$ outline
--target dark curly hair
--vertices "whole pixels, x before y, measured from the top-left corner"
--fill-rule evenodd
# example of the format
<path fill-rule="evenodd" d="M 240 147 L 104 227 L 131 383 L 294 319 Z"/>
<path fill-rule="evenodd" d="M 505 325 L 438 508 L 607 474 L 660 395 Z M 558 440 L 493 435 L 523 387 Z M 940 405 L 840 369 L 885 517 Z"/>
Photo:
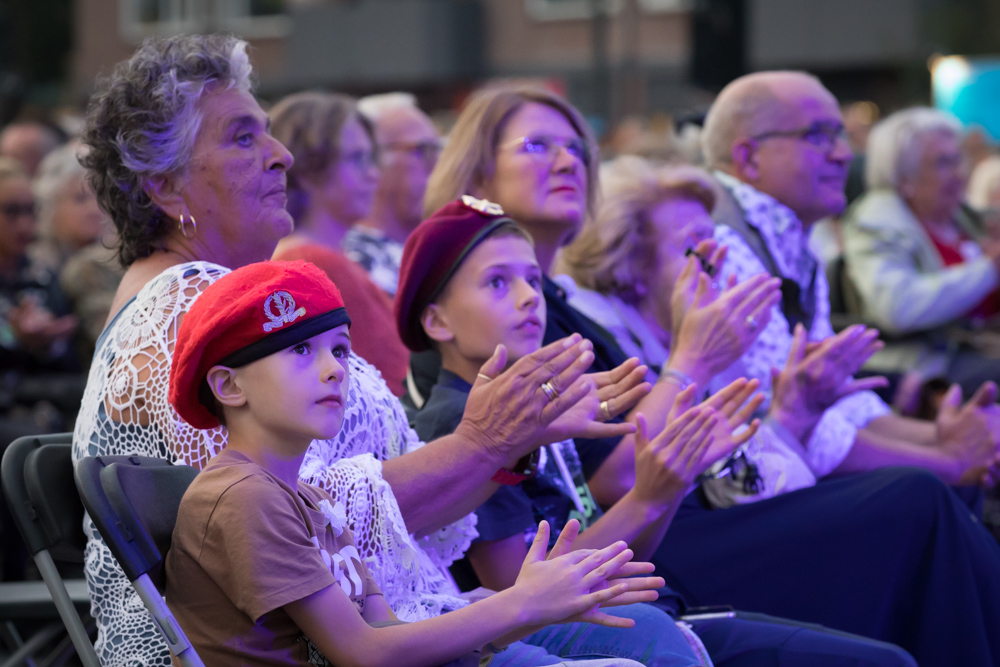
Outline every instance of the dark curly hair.
<path fill-rule="evenodd" d="M 151 177 L 183 172 L 187 167 L 202 118 L 197 108 L 197 102 L 208 83 L 249 91 L 253 90 L 252 71 L 246 52 L 247 42 L 233 36 L 219 35 L 184 35 L 175 37 L 147 39 L 129 60 L 119 64 L 110 76 L 99 81 L 98 90 L 91 98 L 82 140 L 90 149 L 82 160 L 101 207 L 112 219 L 118 231 L 118 257 L 124 267 L 157 250 L 173 228 L 172 223 L 147 194 L 145 187 Z"/>

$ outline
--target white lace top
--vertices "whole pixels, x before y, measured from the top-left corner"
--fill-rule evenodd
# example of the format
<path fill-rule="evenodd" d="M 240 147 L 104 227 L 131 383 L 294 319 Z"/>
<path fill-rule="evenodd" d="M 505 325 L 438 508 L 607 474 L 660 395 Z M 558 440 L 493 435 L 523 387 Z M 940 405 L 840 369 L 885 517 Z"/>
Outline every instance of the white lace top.
<path fill-rule="evenodd" d="M 404 411 L 375 368 L 353 354 L 350 360 L 351 381 L 343 426 L 336 439 L 312 443 L 300 473 L 303 480 L 322 488 L 345 503 L 358 548 L 391 607 L 402 621 L 420 620 L 466 604 L 443 569 L 465 552 L 476 535 L 474 514 L 419 541 L 406 533 L 404 521 L 388 483 L 382 479 L 380 461 L 423 446 L 409 426 Z M 226 444 L 226 429 L 197 430 L 182 421 L 167 401 L 170 363 L 178 324 L 202 290 L 230 270 L 210 263 L 196 262 L 170 267 L 145 286 L 102 333 L 89 374 L 88 382 L 73 440 L 74 461 L 89 455 L 139 455 L 159 457 L 200 468 Z M 96 649 L 105 667 L 170 665 L 169 654 L 151 619 L 88 516 L 83 525 L 88 538 L 85 570 L 99 632 Z"/>

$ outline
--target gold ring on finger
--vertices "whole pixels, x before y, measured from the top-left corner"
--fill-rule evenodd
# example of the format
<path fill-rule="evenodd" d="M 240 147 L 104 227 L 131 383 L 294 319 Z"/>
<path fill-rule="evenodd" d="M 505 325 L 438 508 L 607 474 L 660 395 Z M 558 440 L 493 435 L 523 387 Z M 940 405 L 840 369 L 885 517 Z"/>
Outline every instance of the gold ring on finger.
<path fill-rule="evenodd" d="M 541 388 L 545 394 L 549 402 L 553 401 L 560 395 L 550 380 L 548 380 L 541 385 Z"/>
<path fill-rule="evenodd" d="M 600 414 L 602 418 L 602 422 L 611 419 L 611 413 L 609 405 L 609 401 L 605 400 L 600 402 Z"/>

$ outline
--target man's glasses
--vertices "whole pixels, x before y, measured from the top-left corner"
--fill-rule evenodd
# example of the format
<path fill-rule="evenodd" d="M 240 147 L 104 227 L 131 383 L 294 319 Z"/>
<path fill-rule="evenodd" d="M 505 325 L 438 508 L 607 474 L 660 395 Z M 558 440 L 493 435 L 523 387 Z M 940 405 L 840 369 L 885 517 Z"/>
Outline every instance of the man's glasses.
<path fill-rule="evenodd" d="M 804 141 L 822 151 L 827 152 L 831 151 L 840 139 L 847 140 L 847 132 L 843 124 L 838 122 L 817 122 L 805 128 L 789 130 L 775 130 L 756 135 L 751 140 L 760 141 L 774 137 L 789 137 Z"/>
<path fill-rule="evenodd" d="M 548 135 L 525 136 L 514 140 L 505 145 L 505 147 L 516 147 L 522 152 L 541 158 L 553 159 L 557 156 L 559 148 L 564 148 L 571 156 L 588 165 L 591 157 L 585 141 L 579 137 L 575 137 L 563 139 Z"/>
<path fill-rule="evenodd" d="M 11 202 L 9 203 L 0 204 L 0 213 L 9 218 L 16 218 L 20 216 L 31 217 L 35 217 L 36 206 L 34 202 L 26 203 Z"/>
<path fill-rule="evenodd" d="M 409 153 L 427 163 L 434 162 L 438 159 L 442 149 L 442 144 L 438 141 L 423 141 L 421 142 L 397 142 L 386 144 L 382 146 L 383 151 L 402 152 Z"/>

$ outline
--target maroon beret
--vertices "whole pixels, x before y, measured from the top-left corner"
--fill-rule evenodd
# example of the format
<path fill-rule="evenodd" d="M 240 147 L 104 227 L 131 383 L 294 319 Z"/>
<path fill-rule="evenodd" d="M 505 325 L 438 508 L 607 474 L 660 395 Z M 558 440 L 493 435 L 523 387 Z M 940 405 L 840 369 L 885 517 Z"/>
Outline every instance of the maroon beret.
<path fill-rule="evenodd" d="M 350 323 L 340 292 L 323 271 L 306 262 L 265 261 L 240 268 L 220 278 L 199 296 L 184 317 L 175 344 L 170 376 L 169 401 L 185 421 L 199 429 L 216 428 L 220 422 L 207 406 L 210 402 L 203 383 L 209 370 L 217 364 L 235 368 L 246 365 L 341 325 Z"/>
<path fill-rule="evenodd" d="M 402 256 L 399 282 L 394 302 L 394 307 L 398 332 L 403 342 L 411 351 L 418 352 L 432 348 L 420 322 L 421 315 L 426 307 L 436 299 L 469 253 L 490 234 L 499 227 L 514 223 L 497 204 L 466 195 L 445 205 L 419 224 L 407 239 Z"/>

